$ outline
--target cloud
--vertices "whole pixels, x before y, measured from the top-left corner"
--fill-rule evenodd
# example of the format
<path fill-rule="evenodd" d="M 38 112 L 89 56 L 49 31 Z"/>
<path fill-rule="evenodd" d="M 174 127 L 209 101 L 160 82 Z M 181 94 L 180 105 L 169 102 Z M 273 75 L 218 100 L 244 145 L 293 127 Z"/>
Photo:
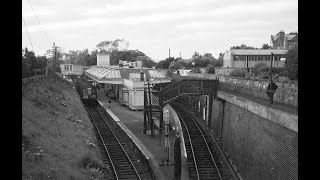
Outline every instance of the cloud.
<path fill-rule="evenodd" d="M 218 51 L 223 51 L 238 43 L 242 43 L 253 46 L 255 42 L 259 47 L 261 42 L 270 43 L 270 35 L 275 34 L 280 30 L 285 30 L 286 33 L 292 31 L 297 31 L 298 15 L 297 9 L 298 5 L 297 0 L 244 0 L 240 1 L 230 0 L 121 0 L 96 0 L 92 1 L 88 0 L 70 0 L 58 3 L 53 0 L 30 0 L 42 25 L 37 22 L 27 0 L 23 0 L 23 15 L 26 21 L 28 29 L 33 39 L 39 38 L 38 43 L 42 47 L 41 32 L 39 31 L 44 31 L 52 37 L 52 40 L 58 43 L 67 49 L 72 49 L 86 47 L 89 49 L 94 48 L 96 44 L 103 40 L 112 40 L 116 38 L 127 38 L 130 43 L 130 48 L 141 50 L 151 57 L 165 57 L 169 43 L 172 50 L 172 55 L 176 51 L 181 51 L 183 56 L 189 53 L 192 54 L 195 50 L 213 52 Z M 29 43 L 27 38 L 23 39 L 24 45 Z M 27 37 L 24 25 L 22 29 L 23 34 Z"/>
<path fill-rule="evenodd" d="M 44 24 L 40 25 L 36 25 L 28 27 L 28 31 L 30 32 L 47 31 L 59 30 L 68 29 L 75 29 L 86 27 L 90 27 L 94 28 L 98 26 L 99 25 L 104 25 L 114 23 L 114 20 L 110 19 L 102 18 L 90 18 L 88 19 L 78 20 L 61 22 L 57 22 Z M 22 32 L 26 32 L 24 26 Z M 77 31 L 73 32 L 76 33 L 76 32 Z"/>
<path fill-rule="evenodd" d="M 135 16 L 127 17 L 122 19 L 121 22 L 125 24 L 133 24 L 150 23 L 156 23 L 166 21 L 166 22 L 180 20 L 180 19 L 191 18 L 197 15 L 199 13 L 193 12 L 172 12 L 168 13 L 163 13 L 153 14 L 142 16 Z"/>

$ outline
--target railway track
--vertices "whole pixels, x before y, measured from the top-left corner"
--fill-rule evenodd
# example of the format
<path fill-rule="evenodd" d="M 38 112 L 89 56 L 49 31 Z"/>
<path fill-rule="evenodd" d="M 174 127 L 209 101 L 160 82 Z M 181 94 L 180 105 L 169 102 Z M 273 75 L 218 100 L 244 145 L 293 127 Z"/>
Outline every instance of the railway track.
<path fill-rule="evenodd" d="M 132 149 L 130 145 L 125 139 L 120 137 L 118 132 L 113 128 L 106 122 L 107 115 L 102 112 L 104 111 L 103 107 L 88 107 L 87 105 L 87 110 L 91 118 L 95 128 L 99 147 L 101 152 L 102 159 L 107 166 L 109 170 L 108 175 L 104 178 L 109 179 L 140 179 L 138 180 L 147 179 L 153 179 L 150 173 L 148 168 L 138 156 L 136 152 Z"/>
<path fill-rule="evenodd" d="M 175 110 L 180 120 L 187 153 L 187 157 L 189 174 L 189 179 L 212 179 L 216 180 L 235 179 L 230 170 L 224 163 L 222 156 L 217 149 L 218 147 L 211 141 L 207 135 L 203 133 L 201 128 L 193 117 L 184 109 L 180 107 L 181 105 L 177 103 L 169 103 Z"/>

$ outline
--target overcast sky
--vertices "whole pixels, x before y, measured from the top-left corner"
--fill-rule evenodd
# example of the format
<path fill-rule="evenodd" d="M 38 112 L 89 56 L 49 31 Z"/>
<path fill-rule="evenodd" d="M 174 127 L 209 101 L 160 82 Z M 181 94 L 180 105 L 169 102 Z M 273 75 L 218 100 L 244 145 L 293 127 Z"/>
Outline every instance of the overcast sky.
<path fill-rule="evenodd" d="M 26 26 L 22 23 L 22 48 L 27 47 L 32 50 L 26 29 L 28 29 L 36 55 L 43 55 L 47 49 L 51 49 L 53 41 L 65 52 L 72 50 L 81 50 L 88 48 L 90 52 L 95 49 L 97 44 L 105 40 L 126 39 L 129 43 L 128 49 L 138 49 L 157 62 L 168 57 L 168 51 L 170 47 L 172 57 L 179 57 L 180 51 L 182 58 L 190 58 L 195 51 L 202 53 L 212 53 L 214 57 L 218 58 L 220 52 L 224 52 L 232 46 L 244 44 L 260 48 L 263 43 L 270 44 L 270 36 L 284 30 L 286 34 L 290 32 L 298 32 L 298 0 L 181 0 L 63 0 L 22 0 L 22 13 Z"/>

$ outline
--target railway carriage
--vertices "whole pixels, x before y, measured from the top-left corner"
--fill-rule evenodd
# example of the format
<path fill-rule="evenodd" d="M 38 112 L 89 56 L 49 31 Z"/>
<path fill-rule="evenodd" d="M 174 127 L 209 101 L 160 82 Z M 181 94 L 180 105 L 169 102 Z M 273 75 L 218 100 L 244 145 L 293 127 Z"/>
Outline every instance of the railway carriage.
<path fill-rule="evenodd" d="M 79 77 L 76 81 L 76 87 L 77 91 L 79 94 L 81 99 L 84 104 L 84 105 L 93 106 L 97 105 L 97 91 L 95 87 L 89 82 L 84 79 L 80 78 Z"/>

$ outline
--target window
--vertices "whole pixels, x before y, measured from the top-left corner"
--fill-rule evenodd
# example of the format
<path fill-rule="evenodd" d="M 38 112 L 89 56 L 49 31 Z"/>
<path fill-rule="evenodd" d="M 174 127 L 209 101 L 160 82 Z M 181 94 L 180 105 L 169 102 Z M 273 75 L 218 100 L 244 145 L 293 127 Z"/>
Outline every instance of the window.
<path fill-rule="evenodd" d="M 64 65 L 64 69 L 65 71 L 69 71 L 69 65 Z"/>

